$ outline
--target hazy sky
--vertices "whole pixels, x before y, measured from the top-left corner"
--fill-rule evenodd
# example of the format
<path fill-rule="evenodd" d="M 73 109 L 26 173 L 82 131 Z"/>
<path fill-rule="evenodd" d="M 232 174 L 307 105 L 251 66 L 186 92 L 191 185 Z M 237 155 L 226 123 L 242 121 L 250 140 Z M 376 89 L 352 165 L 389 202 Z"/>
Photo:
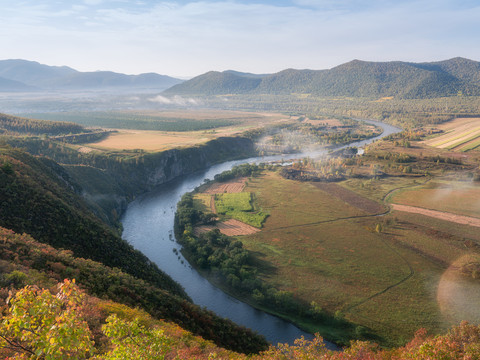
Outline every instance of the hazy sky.
<path fill-rule="evenodd" d="M 378 61 L 400 60 L 417 62 L 447 59 L 458 56 L 480 61 L 480 0 L 421 0 L 417 1 L 389 0 L 231 0 L 178 1 L 74 0 L 69 1 L 21 0 L 0 0 L 0 59 L 19 58 L 38 61 L 50 65 L 67 65 L 82 71 L 110 70 L 132 74 L 154 72 L 175 76 L 195 76 L 210 70 L 223 70 L 232 69 L 257 73 L 271 73 L 287 68 L 326 69 L 354 59 Z"/>

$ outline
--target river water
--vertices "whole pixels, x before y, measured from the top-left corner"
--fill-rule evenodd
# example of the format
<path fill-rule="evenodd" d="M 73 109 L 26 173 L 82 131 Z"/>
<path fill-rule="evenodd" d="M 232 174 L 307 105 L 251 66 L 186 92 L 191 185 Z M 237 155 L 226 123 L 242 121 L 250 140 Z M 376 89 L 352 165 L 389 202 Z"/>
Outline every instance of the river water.
<path fill-rule="evenodd" d="M 312 335 L 301 330 L 292 324 L 279 318 L 258 310 L 230 296 L 211 284 L 189 265 L 180 252 L 181 246 L 176 242 L 173 231 L 174 217 L 176 206 L 182 195 L 193 190 L 207 179 L 212 179 L 216 175 L 237 165 L 245 163 L 256 163 L 301 158 L 306 156 L 317 157 L 326 154 L 327 150 L 321 150 L 300 154 L 291 154 L 280 156 L 257 157 L 235 161 L 229 161 L 215 165 L 201 172 L 185 176 L 169 183 L 160 186 L 155 190 L 138 198 L 129 205 L 122 219 L 123 229 L 122 237 L 143 253 L 160 268 L 182 286 L 195 303 L 237 323 L 252 329 L 262 335 L 272 344 L 283 343 L 288 343 L 292 344 L 295 339 L 303 336 L 308 339 L 313 339 Z M 372 121 L 367 121 L 383 128 L 383 133 L 378 137 L 347 145 L 361 147 L 379 138 L 401 131 L 401 129 L 385 124 Z M 335 345 L 327 343 L 328 347 L 335 349 Z"/>

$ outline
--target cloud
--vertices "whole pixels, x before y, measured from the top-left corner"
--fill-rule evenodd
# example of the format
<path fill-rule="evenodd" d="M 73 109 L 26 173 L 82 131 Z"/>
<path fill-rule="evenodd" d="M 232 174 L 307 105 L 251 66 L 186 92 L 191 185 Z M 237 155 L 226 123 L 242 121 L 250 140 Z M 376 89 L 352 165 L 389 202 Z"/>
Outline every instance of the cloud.
<path fill-rule="evenodd" d="M 87 5 L 99 5 L 105 2 L 104 1 L 104 0 L 83 0 L 83 3 Z"/>
<path fill-rule="evenodd" d="M 61 6 L 45 1 L 40 4 L 32 0 L 8 4 L 0 15 L 4 32 L 2 39 L 2 52 L 5 57 L 21 57 L 58 65 L 64 64 L 84 70 L 107 69 L 130 73 L 153 71 L 178 76 L 194 76 L 207 71 L 232 69 L 260 73 L 274 72 L 288 67 L 320 69 L 332 67 L 355 58 L 379 61 L 396 60 L 419 61 L 440 60 L 457 55 L 480 60 L 480 49 L 477 45 L 480 31 L 477 25 L 480 14 L 480 7 L 473 1 L 465 1 L 460 5 L 454 0 L 393 1 L 389 0 L 344 0 L 238 1 L 161 1 L 157 2 L 90 0 L 71 2 Z"/>

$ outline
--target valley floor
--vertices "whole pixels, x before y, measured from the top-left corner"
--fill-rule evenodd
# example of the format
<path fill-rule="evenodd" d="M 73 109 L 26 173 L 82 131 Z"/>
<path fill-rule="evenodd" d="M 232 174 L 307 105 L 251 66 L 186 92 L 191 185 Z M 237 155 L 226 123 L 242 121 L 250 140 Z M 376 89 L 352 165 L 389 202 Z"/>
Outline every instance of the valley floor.
<path fill-rule="evenodd" d="M 269 214 L 260 232 L 236 237 L 254 257 L 259 276 L 266 283 L 281 291 L 289 292 L 300 303 L 309 303 L 356 324 L 360 337 L 369 332 L 380 342 L 387 345 L 401 344 L 414 336 L 416 330 L 422 327 L 433 333 L 443 332 L 461 319 L 477 319 L 475 313 L 462 310 L 460 315 L 448 310 L 445 304 L 457 304 L 461 295 L 469 294 L 468 309 L 480 305 L 480 285 L 477 281 L 477 273 L 480 269 L 480 235 L 476 229 L 480 226 L 480 208 L 478 204 L 480 185 L 468 179 L 473 168 L 471 163 L 440 165 L 429 157 L 432 150 L 422 147 L 404 149 L 411 157 L 409 175 L 402 171 L 407 165 L 384 160 L 392 153 L 404 152 L 391 141 L 372 146 L 364 157 L 345 165 L 355 173 L 364 174 L 374 168 L 382 169 L 388 176 L 350 177 L 336 183 L 300 181 L 285 179 L 276 171 L 264 171 L 262 175 L 249 178 L 243 191 L 254 195 L 257 209 Z M 338 333 L 329 335 L 319 322 L 299 318 L 293 320 L 311 332 L 320 331 L 328 338 L 343 337 Z M 454 278 L 457 283 L 456 291 L 448 291 L 444 284 Z M 478 160 L 472 156 L 473 165 Z"/>

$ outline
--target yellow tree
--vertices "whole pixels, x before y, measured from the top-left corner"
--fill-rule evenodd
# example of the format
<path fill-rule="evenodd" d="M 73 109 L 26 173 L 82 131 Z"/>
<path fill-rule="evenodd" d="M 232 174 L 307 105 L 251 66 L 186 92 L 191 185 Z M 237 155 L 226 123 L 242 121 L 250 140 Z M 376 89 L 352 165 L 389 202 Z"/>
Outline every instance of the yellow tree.
<path fill-rule="evenodd" d="M 66 280 L 59 285 L 59 292 L 54 296 L 47 290 L 32 286 L 27 286 L 8 299 L 8 311 L 0 324 L 0 347 L 15 359 L 43 359 L 47 360 L 62 359 L 85 359 L 93 352 L 94 344 L 90 330 L 86 322 L 79 317 L 83 295 L 73 281 Z"/>

